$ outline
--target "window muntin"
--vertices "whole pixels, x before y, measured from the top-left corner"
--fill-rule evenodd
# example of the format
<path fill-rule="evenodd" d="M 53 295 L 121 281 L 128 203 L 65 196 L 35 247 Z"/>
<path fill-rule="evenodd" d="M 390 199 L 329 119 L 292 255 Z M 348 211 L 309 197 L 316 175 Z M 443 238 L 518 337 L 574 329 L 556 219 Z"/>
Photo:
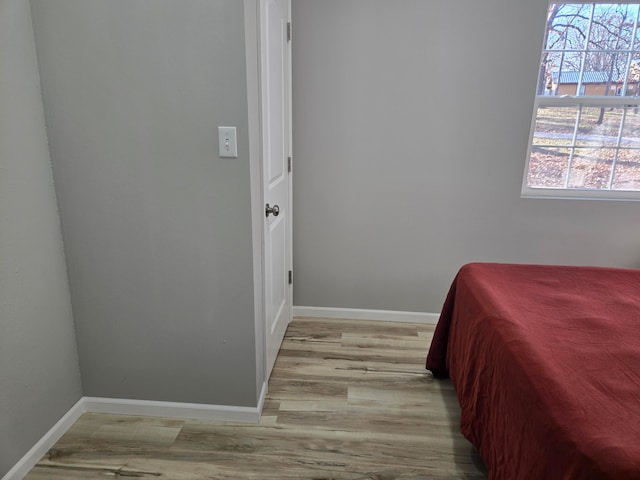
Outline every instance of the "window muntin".
<path fill-rule="evenodd" d="M 542 51 L 530 145 L 523 186 L 523 196 L 533 196 L 625 198 L 640 198 L 640 53 L 639 4 L 609 4 L 589 3 L 557 4 L 551 3 L 549 7 L 544 47 Z"/>

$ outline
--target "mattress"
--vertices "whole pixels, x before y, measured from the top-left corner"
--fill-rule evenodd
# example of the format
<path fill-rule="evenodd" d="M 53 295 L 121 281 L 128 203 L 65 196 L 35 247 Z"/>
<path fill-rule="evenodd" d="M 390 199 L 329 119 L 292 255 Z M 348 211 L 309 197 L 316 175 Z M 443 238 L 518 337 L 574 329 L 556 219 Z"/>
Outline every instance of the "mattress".
<path fill-rule="evenodd" d="M 606 268 L 472 263 L 461 268 L 452 284 L 444 305 L 427 358 L 426 367 L 438 378 L 450 377 L 457 393 L 461 409 L 461 431 L 478 449 L 485 462 L 490 480 L 553 480 L 557 479 L 588 480 L 640 480 L 640 270 Z"/>

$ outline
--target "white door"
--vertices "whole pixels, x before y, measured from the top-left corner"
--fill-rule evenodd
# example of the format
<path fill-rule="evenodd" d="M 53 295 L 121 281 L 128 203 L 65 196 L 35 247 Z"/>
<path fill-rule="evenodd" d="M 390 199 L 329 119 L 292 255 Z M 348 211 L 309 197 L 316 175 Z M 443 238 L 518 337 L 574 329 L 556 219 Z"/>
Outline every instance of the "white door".
<path fill-rule="evenodd" d="M 289 25 L 290 0 L 260 0 L 261 87 L 262 125 L 262 159 L 263 195 L 265 206 L 264 231 L 264 281 L 266 357 L 266 380 L 270 376 L 288 324 L 292 317 L 292 290 L 289 273 L 292 265 L 291 180 L 288 165 L 291 147 L 291 93 Z"/>

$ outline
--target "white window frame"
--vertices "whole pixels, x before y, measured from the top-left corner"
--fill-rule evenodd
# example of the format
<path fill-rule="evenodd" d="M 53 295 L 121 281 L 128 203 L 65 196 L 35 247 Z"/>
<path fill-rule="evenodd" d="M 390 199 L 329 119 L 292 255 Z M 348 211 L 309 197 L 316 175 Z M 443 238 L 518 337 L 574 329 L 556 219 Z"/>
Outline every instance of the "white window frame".
<path fill-rule="evenodd" d="M 539 107 L 551 106 L 560 107 L 609 107 L 640 106 L 640 97 L 610 96 L 588 96 L 568 95 L 556 96 L 543 94 L 536 94 L 534 104 L 525 166 L 524 170 L 521 194 L 522 198 L 584 199 L 589 200 L 623 200 L 640 201 L 640 191 L 578 188 L 552 187 L 529 187 L 528 182 L 529 165 L 531 158 L 537 115 Z M 569 0 L 561 3 L 570 4 L 638 4 L 638 1 L 613 0 L 609 1 L 573 1 Z M 543 42 L 540 50 L 543 55 L 546 46 L 544 42 L 547 26 L 545 20 Z M 640 31 L 640 22 L 636 22 L 636 28 Z M 623 92 L 627 85 L 627 79 L 624 80 Z M 581 77 L 577 89 L 581 87 Z M 538 87 L 536 81 L 536 93 Z"/>

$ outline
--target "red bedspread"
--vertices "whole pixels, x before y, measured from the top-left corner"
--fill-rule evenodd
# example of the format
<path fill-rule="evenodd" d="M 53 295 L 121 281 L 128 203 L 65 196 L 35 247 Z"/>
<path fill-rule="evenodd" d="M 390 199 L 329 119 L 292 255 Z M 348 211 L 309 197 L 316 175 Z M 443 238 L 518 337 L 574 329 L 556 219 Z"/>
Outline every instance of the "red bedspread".
<path fill-rule="evenodd" d="M 640 480 L 640 271 L 609 268 L 487 264 L 465 265 L 456 276 L 444 305 L 427 359 L 427 368 L 439 377 L 451 376 L 462 410 L 461 431 L 479 450 L 486 464 L 490 480 Z"/>

